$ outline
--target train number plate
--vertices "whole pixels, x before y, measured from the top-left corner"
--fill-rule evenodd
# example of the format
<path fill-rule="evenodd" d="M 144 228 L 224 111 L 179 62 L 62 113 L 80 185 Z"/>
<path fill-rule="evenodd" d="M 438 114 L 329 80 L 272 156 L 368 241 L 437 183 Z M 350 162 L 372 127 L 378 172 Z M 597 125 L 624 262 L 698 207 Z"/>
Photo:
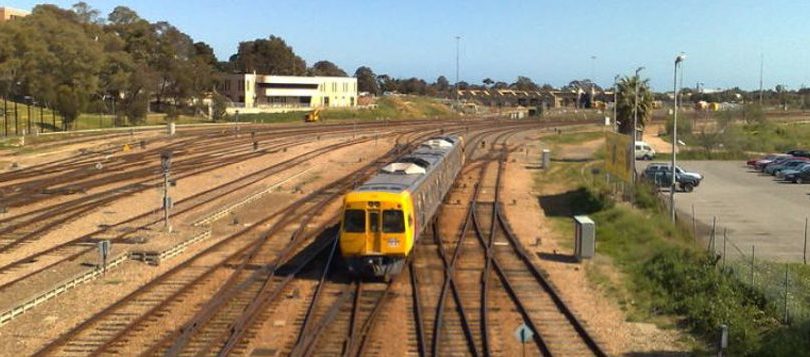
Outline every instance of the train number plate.
<path fill-rule="evenodd" d="M 398 247 L 399 245 L 399 240 L 394 238 L 389 238 L 387 242 L 389 247 Z"/>

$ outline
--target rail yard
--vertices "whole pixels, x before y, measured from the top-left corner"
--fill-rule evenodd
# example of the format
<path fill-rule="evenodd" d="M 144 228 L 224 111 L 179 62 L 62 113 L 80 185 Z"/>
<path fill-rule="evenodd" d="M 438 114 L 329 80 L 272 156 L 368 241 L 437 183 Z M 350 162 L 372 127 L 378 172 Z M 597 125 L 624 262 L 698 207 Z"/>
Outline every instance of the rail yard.
<path fill-rule="evenodd" d="M 513 342 L 513 328 L 523 322 L 535 332 L 525 347 L 534 355 L 607 355 L 599 339 L 556 291 L 512 227 L 516 224 L 502 208 L 501 190 L 510 184 L 502 177 L 506 166 L 528 158 L 528 139 L 557 127 L 588 124 L 578 122 L 488 120 L 366 122 L 362 124 L 262 125 L 183 127 L 173 136 L 157 130 L 93 135 L 44 144 L 42 150 L 59 147 L 61 152 L 44 160 L 32 155 L 19 158 L 14 168 L 2 173 L 5 210 L 3 215 L 0 278 L 2 321 L 0 343 L 4 349 L 39 355 L 157 355 L 161 354 L 316 355 L 516 355 L 522 346 Z M 428 139 L 445 135 L 463 136 L 465 164 L 433 218 L 428 221 L 400 273 L 384 280 L 350 273 L 338 249 L 341 203 L 346 193 Z M 160 156 L 172 151 L 170 195 L 174 198 L 168 230 L 161 206 L 163 179 Z M 107 240 L 111 247 L 105 260 L 99 254 L 98 242 Z"/>

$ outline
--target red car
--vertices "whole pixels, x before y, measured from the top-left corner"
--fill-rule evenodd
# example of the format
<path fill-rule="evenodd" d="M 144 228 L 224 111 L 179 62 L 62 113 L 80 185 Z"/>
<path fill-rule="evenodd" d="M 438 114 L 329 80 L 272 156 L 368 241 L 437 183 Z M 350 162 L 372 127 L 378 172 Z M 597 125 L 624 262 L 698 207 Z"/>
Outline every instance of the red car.
<path fill-rule="evenodd" d="M 747 161 L 747 164 L 758 170 L 762 170 L 766 166 L 776 160 L 785 157 L 790 156 L 785 154 L 770 154 L 760 158 Z"/>

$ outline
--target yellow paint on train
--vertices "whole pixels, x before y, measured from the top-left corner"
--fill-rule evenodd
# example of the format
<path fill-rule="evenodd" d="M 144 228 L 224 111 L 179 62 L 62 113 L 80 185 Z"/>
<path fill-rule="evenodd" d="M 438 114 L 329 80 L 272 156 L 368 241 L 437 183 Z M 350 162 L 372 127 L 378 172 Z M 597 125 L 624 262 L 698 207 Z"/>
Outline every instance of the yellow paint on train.
<path fill-rule="evenodd" d="M 417 223 L 414 218 L 414 209 L 411 196 L 407 190 L 398 193 L 366 191 L 353 191 L 344 197 L 344 212 L 363 216 L 364 227 L 347 227 L 346 214 L 342 217 L 341 228 L 340 250 L 344 256 L 376 256 L 380 255 L 406 257 L 413 248 L 415 232 L 417 232 Z"/>

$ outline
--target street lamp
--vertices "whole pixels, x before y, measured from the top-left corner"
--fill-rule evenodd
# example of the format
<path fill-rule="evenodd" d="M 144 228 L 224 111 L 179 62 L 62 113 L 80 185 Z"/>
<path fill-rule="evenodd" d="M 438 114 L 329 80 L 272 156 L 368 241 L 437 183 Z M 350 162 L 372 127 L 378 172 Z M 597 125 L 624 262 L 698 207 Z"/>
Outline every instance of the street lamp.
<path fill-rule="evenodd" d="M 635 76 L 634 97 L 634 113 L 633 126 L 633 130 L 634 146 L 636 141 L 638 141 L 637 135 L 637 131 L 638 125 L 637 126 L 638 118 L 638 93 L 640 81 L 639 73 L 646 68 L 642 66 L 635 69 Z"/>
<path fill-rule="evenodd" d="M 676 157 L 677 135 L 677 125 L 678 103 L 679 88 L 678 85 L 678 67 L 686 58 L 685 54 L 681 54 L 676 57 L 674 64 L 674 78 L 673 82 L 674 90 L 673 96 L 674 100 L 673 128 L 672 147 L 671 170 L 670 204 L 671 221 L 675 224 L 675 190 L 676 180 L 675 176 L 676 172 Z"/>
<path fill-rule="evenodd" d="M 613 118 L 616 128 L 618 128 L 617 113 L 617 101 L 618 81 L 620 76 L 619 75 L 615 75 L 614 80 L 613 90 L 614 94 L 613 109 Z"/>

